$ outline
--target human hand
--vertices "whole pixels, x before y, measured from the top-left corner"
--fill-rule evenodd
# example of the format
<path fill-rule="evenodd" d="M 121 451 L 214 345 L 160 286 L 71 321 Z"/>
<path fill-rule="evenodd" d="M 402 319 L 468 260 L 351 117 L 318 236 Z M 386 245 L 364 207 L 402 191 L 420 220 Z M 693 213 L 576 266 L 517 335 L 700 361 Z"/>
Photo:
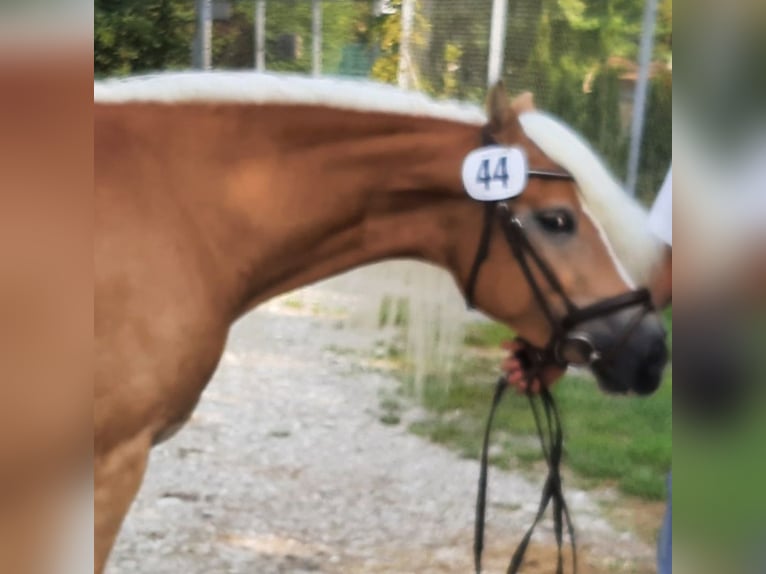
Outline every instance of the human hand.
<path fill-rule="evenodd" d="M 532 381 L 528 380 L 530 375 L 519 355 L 527 350 L 527 344 L 518 338 L 514 340 L 503 342 L 501 346 L 510 353 L 502 362 L 501 366 L 506 378 L 508 385 L 516 389 L 519 394 L 530 392 L 534 394 L 540 394 L 543 385 L 549 389 L 564 374 L 565 369 L 556 365 L 544 367 L 540 373 Z"/>

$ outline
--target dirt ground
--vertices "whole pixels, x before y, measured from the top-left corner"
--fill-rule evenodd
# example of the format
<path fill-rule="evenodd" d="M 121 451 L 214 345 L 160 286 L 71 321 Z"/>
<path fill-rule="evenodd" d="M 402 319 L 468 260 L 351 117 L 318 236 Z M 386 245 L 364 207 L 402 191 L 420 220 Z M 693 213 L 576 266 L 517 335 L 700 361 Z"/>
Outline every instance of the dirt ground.
<path fill-rule="evenodd" d="M 314 286 L 306 296 L 322 302 L 324 311 L 311 313 L 280 298 L 257 310 L 235 326 L 218 370 L 189 424 L 174 438 L 154 450 L 145 483 L 125 523 L 108 568 L 109 574 L 269 574 L 273 573 L 450 574 L 472 572 L 473 517 L 478 464 L 407 432 L 407 422 L 419 416 L 414 408 L 397 426 L 381 423 L 380 395 L 396 389 L 396 380 L 343 349 L 370 350 L 381 333 L 347 328 L 332 306 L 338 304 L 333 293 Z M 660 506 L 622 500 L 613 490 L 587 491 L 568 486 L 567 495 L 577 529 L 582 573 L 654 573 L 652 534 L 661 517 Z M 543 477 L 535 480 L 520 473 L 493 470 L 491 476 L 485 573 L 504 572 L 509 557 L 535 513 Z M 533 542 L 525 573 L 553 573 L 556 555 L 550 525 L 545 523 Z"/>

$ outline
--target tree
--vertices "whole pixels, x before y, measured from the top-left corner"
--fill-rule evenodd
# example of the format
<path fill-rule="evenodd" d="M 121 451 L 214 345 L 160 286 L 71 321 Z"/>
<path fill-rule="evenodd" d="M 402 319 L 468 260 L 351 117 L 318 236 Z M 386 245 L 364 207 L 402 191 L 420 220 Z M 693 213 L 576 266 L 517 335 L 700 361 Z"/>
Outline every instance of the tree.
<path fill-rule="evenodd" d="M 530 90 L 534 92 L 539 106 L 558 115 L 578 129 L 600 151 L 616 174 L 625 175 L 629 134 L 624 123 L 623 106 L 628 106 L 632 88 L 621 79 L 624 72 L 615 62 L 635 62 L 642 28 L 643 0 L 510 0 L 505 81 L 513 91 Z M 666 78 L 654 78 L 651 83 L 650 116 L 643 141 L 639 192 L 647 198 L 656 191 L 655 182 L 663 177 L 670 160 L 671 122 L 652 119 L 661 117 L 668 118 L 671 112 L 672 81 L 668 82 Z M 659 13 L 655 53 L 662 63 L 670 59 L 672 26 L 672 0 L 664 0 Z"/>
<path fill-rule="evenodd" d="M 94 72 L 98 76 L 188 67 L 191 57 L 191 51 L 194 32 L 194 3 L 184 0 L 95 0 L 94 9 Z"/>
<path fill-rule="evenodd" d="M 277 71 L 310 72 L 312 65 L 312 0 L 271 0 L 266 3 L 266 69 Z M 322 73 L 336 73 L 340 67 L 345 48 L 357 41 L 360 28 L 370 10 L 369 5 L 353 0 L 325 0 L 322 4 Z M 254 64 L 254 2 L 250 0 L 233 0 L 232 5 L 232 16 L 229 20 L 215 23 L 213 38 L 213 63 L 215 67 L 230 68 L 252 68 Z"/>

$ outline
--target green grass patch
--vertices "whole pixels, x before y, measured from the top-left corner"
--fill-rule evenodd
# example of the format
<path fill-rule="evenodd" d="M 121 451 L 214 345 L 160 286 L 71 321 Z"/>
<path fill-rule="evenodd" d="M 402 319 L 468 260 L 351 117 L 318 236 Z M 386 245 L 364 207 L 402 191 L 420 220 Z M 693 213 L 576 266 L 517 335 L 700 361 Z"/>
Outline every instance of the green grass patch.
<path fill-rule="evenodd" d="M 468 324 L 464 338 L 464 343 L 470 347 L 491 348 L 498 348 L 503 341 L 509 340 L 513 339 L 515 335 L 512 330 L 500 323 L 494 322 L 477 322 Z"/>
<path fill-rule="evenodd" d="M 763 488 L 766 483 L 766 458 L 762 455 L 766 442 L 766 390 L 761 387 L 752 390 L 748 402 L 732 417 L 724 423 L 720 421 L 689 421 L 681 417 L 677 424 L 673 479 L 674 486 L 673 499 L 674 509 L 679 509 L 674 518 L 686 541 L 735 565 L 725 570 L 733 572 L 746 571 L 745 567 L 735 562 L 763 548 L 766 535 L 763 518 L 766 514 L 766 497 Z"/>
<path fill-rule="evenodd" d="M 401 421 L 401 416 L 403 409 L 403 404 L 401 398 L 387 392 L 385 392 L 380 395 L 380 401 L 379 406 L 381 413 L 378 420 L 383 424 L 391 426 L 398 425 Z"/>
<path fill-rule="evenodd" d="M 605 395 L 592 379 L 570 376 L 565 377 L 554 390 L 562 416 L 565 436 L 565 464 L 581 477 L 616 483 L 623 492 L 656 501 L 665 497 L 665 479 L 671 465 L 672 438 L 671 434 L 672 396 L 671 375 L 669 371 L 659 391 L 649 398 L 613 396 Z M 479 457 L 484 426 L 493 391 L 494 374 L 497 369 L 496 359 L 475 358 L 463 361 L 449 385 L 433 377 L 426 379 L 420 400 L 430 416 L 410 426 L 412 431 L 455 450 L 463 456 L 475 459 Z M 526 397 L 509 392 L 497 412 L 493 434 L 493 462 L 499 466 L 527 468 L 542 460 L 533 416 Z M 411 384 L 405 383 L 404 388 L 412 392 Z"/>
<path fill-rule="evenodd" d="M 399 415 L 391 413 L 386 413 L 382 415 L 379 420 L 383 425 L 393 426 L 397 425 L 402 421 Z"/>
<path fill-rule="evenodd" d="M 397 398 L 390 396 L 386 396 L 380 400 L 380 407 L 382 410 L 399 412 L 402 408 L 401 403 Z"/>
<path fill-rule="evenodd" d="M 672 375 L 669 370 L 660 389 L 652 397 L 609 396 L 600 391 L 593 381 L 567 377 L 558 386 L 555 393 L 561 410 L 566 438 L 566 461 L 571 468 L 583 476 L 617 481 L 623 492 L 650 499 L 663 499 L 665 492 L 665 477 L 671 466 L 672 454 Z"/>
<path fill-rule="evenodd" d="M 323 350 L 332 354 L 342 356 L 349 356 L 354 355 L 359 353 L 353 349 L 348 347 L 344 347 L 332 344 L 323 347 Z"/>
<path fill-rule="evenodd" d="M 386 295 L 381 302 L 379 309 L 378 323 L 379 327 L 384 327 L 390 325 L 398 327 L 403 327 L 407 325 L 409 320 L 409 307 L 407 299 L 402 297 L 394 298 Z"/>
<path fill-rule="evenodd" d="M 303 309 L 305 305 L 300 299 L 296 298 L 288 298 L 283 301 L 284 306 L 291 309 L 299 310 Z"/>

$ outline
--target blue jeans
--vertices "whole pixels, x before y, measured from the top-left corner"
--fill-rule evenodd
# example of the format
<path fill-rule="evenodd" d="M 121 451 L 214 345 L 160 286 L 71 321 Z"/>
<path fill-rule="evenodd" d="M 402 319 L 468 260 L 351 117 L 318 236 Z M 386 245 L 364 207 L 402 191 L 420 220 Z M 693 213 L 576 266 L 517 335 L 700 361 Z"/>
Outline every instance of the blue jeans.
<path fill-rule="evenodd" d="M 665 516 L 658 541 L 657 550 L 657 574 L 672 574 L 672 475 L 669 473 L 667 482 L 668 492 L 667 504 Z"/>

